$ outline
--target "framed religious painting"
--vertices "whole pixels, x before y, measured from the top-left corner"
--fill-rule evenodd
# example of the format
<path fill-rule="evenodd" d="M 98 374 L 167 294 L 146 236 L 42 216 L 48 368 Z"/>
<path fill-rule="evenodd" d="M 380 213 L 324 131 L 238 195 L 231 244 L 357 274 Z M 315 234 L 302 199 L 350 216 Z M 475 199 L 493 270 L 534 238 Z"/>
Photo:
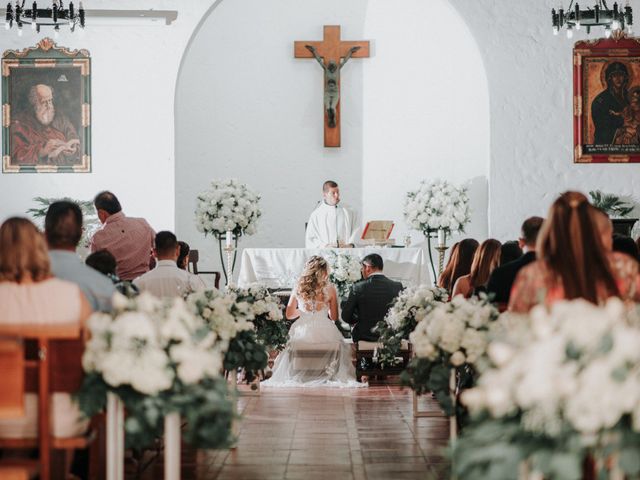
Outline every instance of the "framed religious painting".
<path fill-rule="evenodd" d="M 4 52 L 2 59 L 2 173 L 20 173 L 24 172 L 41 173 L 91 173 L 91 119 L 90 56 L 87 50 L 70 50 L 57 46 L 50 38 L 45 38 L 34 47 L 19 51 L 9 50 Z"/>
<path fill-rule="evenodd" d="M 574 162 L 579 163 L 640 163 L 640 39 L 627 38 L 618 34 L 615 38 L 576 42 L 574 49 Z"/>

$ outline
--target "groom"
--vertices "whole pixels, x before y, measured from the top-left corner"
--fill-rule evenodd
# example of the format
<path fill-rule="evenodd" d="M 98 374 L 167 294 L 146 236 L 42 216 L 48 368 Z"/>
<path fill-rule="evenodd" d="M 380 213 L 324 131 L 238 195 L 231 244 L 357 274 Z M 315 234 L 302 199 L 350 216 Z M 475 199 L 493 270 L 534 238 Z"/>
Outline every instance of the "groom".
<path fill-rule="evenodd" d="M 341 304 L 343 321 L 352 325 L 352 335 L 353 341 L 377 341 L 379 335 L 371 331 L 381 319 L 383 320 L 393 302 L 403 288 L 401 283 L 387 278 L 383 273 L 383 261 L 381 256 L 377 254 L 369 254 L 361 261 L 364 280 L 358 282 L 353 285 L 346 301 Z"/>

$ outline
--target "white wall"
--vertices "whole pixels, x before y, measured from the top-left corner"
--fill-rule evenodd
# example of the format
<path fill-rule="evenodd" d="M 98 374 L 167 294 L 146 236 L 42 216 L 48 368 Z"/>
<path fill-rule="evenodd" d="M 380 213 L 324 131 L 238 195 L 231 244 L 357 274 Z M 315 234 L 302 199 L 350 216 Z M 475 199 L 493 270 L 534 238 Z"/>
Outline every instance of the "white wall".
<path fill-rule="evenodd" d="M 478 43 L 486 66 L 490 92 L 491 165 L 490 170 L 490 234 L 500 239 L 514 238 L 523 220 L 530 215 L 545 215 L 549 206 L 560 193 L 571 188 L 586 192 L 593 189 L 634 196 L 640 200 L 640 169 L 638 164 L 619 164 L 603 165 L 573 164 L 572 99 L 572 43 L 587 36 L 584 30 L 570 41 L 564 35 L 552 36 L 549 11 L 558 3 L 547 1 L 514 0 L 509 2 L 450 0 L 468 24 Z M 594 29 L 593 38 L 603 34 L 602 29 Z M 640 6 L 636 0 L 630 3 L 637 10 Z"/>
<path fill-rule="evenodd" d="M 56 197 L 65 196 L 81 199 L 91 199 L 99 190 L 112 189 L 120 199 L 127 214 L 146 217 L 156 229 L 174 229 L 174 108 L 175 86 L 180 60 L 192 31 L 212 0 L 144 0 L 124 2 L 113 0 L 90 0 L 83 3 L 86 9 L 181 9 L 177 19 L 171 26 L 134 24 L 130 21 L 99 21 L 100 25 L 93 24 L 91 16 L 87 18 L 87 26 L 83 34 L 62 31 L 56 42 L 61 46 L 88 49 L 92 58 L 92 174 L 0 174 L 0 221 L 11 215 L 24 215 L 27 209 L 34 206 L 32 198 L 36 196 Z M 54 35 L 52 29 L 42 28 L 40 35 L 25 27 L 24 36 L 18 37 L 15 30 L 7 32 L 3 29 L 0 36 L 0 50 L 19 49 L 35 45 L 41 38 Z"/>
<path fill-rule="evenodd" d="M 197 31 L 185 55 L 176 91 L 176 223 L 178 236 L 200 249 L 205 264 L 217 259 L 217 243 L 196 231 L 193 217 L 196 195 L 214 179 L 237 178 L 262 194 L 261 206 L 264 212 L 257 235 L 241 239 L 241 246 L 291 247 L 304 245 L 304 224 L 320 197 L 322 183 L 328 179 L 335 179 L 340 185 L 345 202 L 361 210 L 362 182 L 362 72 L 363 64 L 376 59 L 353 59 L 342 71 L 342 148 L 323 147 L 323 72 L 314 59 L 294 59 L 293 40 L 322 40 L 323 25 L 341 24 L 343 39 L 362 39 L 366 0 L 232 0 L 224 0 L 213 9 Z"/>
<path fill-rule="evenodd" d="M 474 39 L 459 15 L 445 0 L 405 0 L 399 1 L 369 0 L 364 35 L 375 40 L 374 59 L 364 65 L 363 136 L 363 206 L 365 219 L 388 219 L 397 222 L 392 236 L 400 241 L 409 231 L 403 220 L 403 202 L 407 191 L 417 188 L 421 180 L 445 179 L 458 184 L 469 182 L 473 221 L 466 229 L 466 235 L 482 239 L 487 237 L 487 186 L 489 159 L 489 110 L 488 87 L 482 59 Z M 412 236 L 414 244 L 424 239 L 423 234 L 413 231 Z"/>

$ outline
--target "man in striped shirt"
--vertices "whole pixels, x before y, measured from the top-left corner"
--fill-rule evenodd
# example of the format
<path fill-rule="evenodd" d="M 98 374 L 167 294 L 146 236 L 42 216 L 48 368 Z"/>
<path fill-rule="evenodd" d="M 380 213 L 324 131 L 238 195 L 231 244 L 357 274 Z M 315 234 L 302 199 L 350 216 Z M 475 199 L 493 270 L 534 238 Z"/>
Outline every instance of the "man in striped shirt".
<path fill-rule="evenodd" d="M 153 246 L 155 235 L 154 231 L 145 219 L 141 218 L 126 217 L 116 196 L 107 190 L 97 194 L 94 200 L 95 207 L 102 226 L 93 236 L 90 243 L 90 249 L 92 253 L 104 249 L 108 250 L 115 258 L 117 263 L 116 272 L 119 278 L 123 280 L 133 280 L 149 270 L 152 259 Z"/>

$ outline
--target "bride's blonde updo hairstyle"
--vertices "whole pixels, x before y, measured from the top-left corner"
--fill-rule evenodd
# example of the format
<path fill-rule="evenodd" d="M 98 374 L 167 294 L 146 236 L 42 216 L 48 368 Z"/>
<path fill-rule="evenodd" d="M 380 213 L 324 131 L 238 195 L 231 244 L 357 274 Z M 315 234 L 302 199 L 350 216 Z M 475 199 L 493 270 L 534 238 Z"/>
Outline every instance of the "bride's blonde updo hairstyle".
<path fill-rule="evenodd" d="M 304 301 L 313 301 L 318 293 L 323 291 L 328 282 L 328 274 L 329 268 L 326 260 L 319 256 L 312 256 L 306 263 L 302 274 L 299 279 L 296 289 L 296 295 Z"/>

